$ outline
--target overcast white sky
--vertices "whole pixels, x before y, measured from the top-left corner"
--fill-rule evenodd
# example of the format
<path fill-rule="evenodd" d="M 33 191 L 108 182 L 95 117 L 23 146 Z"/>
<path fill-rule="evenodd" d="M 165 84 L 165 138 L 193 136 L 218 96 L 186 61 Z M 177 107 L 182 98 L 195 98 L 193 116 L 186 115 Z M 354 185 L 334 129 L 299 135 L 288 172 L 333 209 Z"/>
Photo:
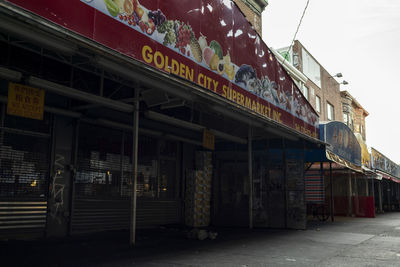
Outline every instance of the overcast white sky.
<path fill-rule="evenodd" d="M 396 163 L 400 165 L 400 87 L 399 83 L 400 71 L 400 0 L 310 0 L 309 5 L 299 31 L 296 37 L 326 70 L 332 75 L 341 72 L 344 80 L 349 82 L 347 86 L 341 85 L 341 90 L 348 90 L 369 113 L 366 122 L 367 145 L 376 149 Z M 307 0 L 268 0 L 269 4 L 263 13 L 263 39 L 269 47 L 278 48 L 289 46 L 296 30 Z"/>

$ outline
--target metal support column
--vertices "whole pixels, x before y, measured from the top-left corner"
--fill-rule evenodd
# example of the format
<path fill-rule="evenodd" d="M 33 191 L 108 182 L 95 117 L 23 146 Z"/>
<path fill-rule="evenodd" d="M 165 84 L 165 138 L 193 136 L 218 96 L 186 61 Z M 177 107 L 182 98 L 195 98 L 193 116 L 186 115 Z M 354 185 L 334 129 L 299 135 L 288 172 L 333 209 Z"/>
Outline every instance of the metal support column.
<path fill-rule="evenodd" d="M 388 180 L 386 181 L 387 187 L 386 186 L 387 191 L 386 189 L 387 195 L 387 199 L 388 203 L 387 207 L 389 211 L 392 211 L 391 206 L 391 184 L 390 180 Z"/>
<path fill-rule="evenodd" d="M 282 163 L 283 169 L 284 181 L 283 185 L 284 191 L 284 201 L 285 215 L 284 213 L 285 226 L 287 229 L 288 225 L 288 204 L 287 179 L 288 181 L 287 174 L 287 169 L 286 164 L 287 160 L 286 145 L 285 140 L 286 139 L 282 138 L 282 142 L 283 158 L 283 165 Z"/>
<path fill-rule="evenodd" d="M 359 192 L 358 187 L 359 189 L 358 184 L 358 180 L 357 175 L 353 175 L 354 179 L 354 191 L 355 197 L 358 197 L 359 196 Z"/>
<path fill-rule="evenodd" d="M 348 216 L 352 216 L 352 181 L 351 172 L 349 169 L 348 174 L 348 190 L 349 188 L 348 195 Z"/>
<path fill-rule="evenodd" d="M 76 119 L 75 124 L 75 128 L 74 145 L 73 164 L 72 174 L 71 178 L 70 187 L 70 214 L 71 218 L 73 214 L 75 210 L 75 206 L 76 188 L 75 184 L 77 171 L 78 161 L 79 138 L 79 137 L 81 121 Z M 70 219 L 68 223 L 69 223 L 68 231 L 68 235 L 71 235 L 72 231 L 72 219 L 71 219 Z"/>
<path fill-rule="evenodd" d="M 369 179 L 365 178 L 366 190 L 366 195 L 368 198 L 369 194 L 369 185 L 368 180 Z"/>
<path fill-rule="evenodd" d="M 252 157 L 252 130 L 251 126 L 249 126 L 248 131 L 248 161 L 249 181 L 249 228 L 252 229 L 253 227 L 253 171 L 252 164 L 253 166 Z"/>
<path fill-rule="evenodd" d="M 383 212 L 382 197 L 382 184 L 381 186 L 382 180 L 381 180 L 379 181 L 378 182 L 378 186 L 379 202 L 379 212 L 381 213 Z"/>
<path fill-rule="evenodd" d="M 375 185 L 374 186 L 375 181 L 374 180 L 376 179 L 372 178 L 371 181 L 371 187 L 373 202 L 374 208 L 375 210 L 375 187 L 374 189 Z"/>
<path fill-rule="evenodd" d="M 136 229 L 136 206 L 137 194 L 136 190 L 137 186 L 137 166 L 138 158 L 137 160 L 138 154 L 138 139 L 139 117 L 139 89 L 138 86 L 135 90 L 135 97 L 133 117 L 133 138 L 132 161 L 132 169 L 131 184 L 132 188 L 131 197 L 131 207 L 130 238 L 130 245 L 135 245 Z"/>
<path fill-rule="evenodd" d="M 331 221 L 334 222 L 334 203 L 333 188 L 333 184 L 332 167 L 332 162 L 328 163 L 330 164 L 330 191 L 331 195 L 330 202 L 331 206 L 330 204 L 330 211 Z"/>

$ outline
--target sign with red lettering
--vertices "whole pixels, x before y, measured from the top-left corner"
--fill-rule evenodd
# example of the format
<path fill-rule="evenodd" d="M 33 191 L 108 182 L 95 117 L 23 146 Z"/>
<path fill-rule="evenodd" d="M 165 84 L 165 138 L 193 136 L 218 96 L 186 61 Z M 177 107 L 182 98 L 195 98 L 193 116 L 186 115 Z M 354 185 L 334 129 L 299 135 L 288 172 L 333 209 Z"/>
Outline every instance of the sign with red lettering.
<path fill-rule="evenodd" d="M 188 1 L 168 0 L 76 0 L 65 1 L 45 0 L 9 0 L 11 2 L 52 21 L 57 24 L 130 57 L 149 65 L 162 72 L 179 76 L 246 108 L 252 112 L 292 128 L 307 135 L 318 138 L 318 116 L 296 85 L 238 8 L 233 1 L 217 0 L 194 0 Z"/>
<path fill-rule="evenodd" d="M 44 119 L 43 118 L 44 104 L 44 90 L 39 89 L 23 85 L 9 82 L 9 86 L 8 95 L 7 114 L 40 120 Z"/>

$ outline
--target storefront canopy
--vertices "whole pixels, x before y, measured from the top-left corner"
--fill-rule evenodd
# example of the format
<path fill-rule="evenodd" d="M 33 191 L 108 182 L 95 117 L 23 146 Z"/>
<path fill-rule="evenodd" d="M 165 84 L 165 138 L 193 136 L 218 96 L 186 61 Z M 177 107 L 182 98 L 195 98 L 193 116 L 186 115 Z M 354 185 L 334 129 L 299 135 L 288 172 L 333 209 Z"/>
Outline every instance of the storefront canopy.
<path fill-rule="evenodd" d="M 333 162 L 350 169 L 358 172 L 362 172 L 361 163 L 361 147 L 354 134 L 348 126 L 341 122 L 333 121 L 334 122 L 320 123 L 320 139 L 327 144 L 326 148 L 307 151 L 305 155 L 307 162 Z"/>
<path fill-rule="evenodd" d="M 33 5 L 29 0 L 10 0 L 1 5 L 7 9 L 16 11 L 26 18 L 30 17 L 33 23 L 44 27 L 35 26 L 28 29 L 7 19 L 0 18 L 0 29 L 14 34 L 17 30 L 22 36 L 51 48 L 56 48 L 67 54 L 84 53 L 88 48 L 96 48 L 95 52 L 102 51 L 93 57 L 93 63 L 106 70 L 152 88 L 156 88 L 188 101 L 199 102 L 204 99 L 211 100 L 210 111 L 217 113 L 245 113 L 245 122 L 261 121 L 260 128 L 273 128 L 281 137 L 286 133 L 295 138 L 300 137 L 318 144 L 318 115 L 290 77 L 233 1 L 211 0 L 206 3 L 200 0 L 186 1 L 133 1 L 135 13 L 120 4 L 124 1 L 106 1 L 101 0 L 85 1 L 76 0 L 66 1 L 57 1 L 43 0 L 41 4 Z M 36 30 L 40 28 L 49 32 L 44 35 L 37 35 Z M 53 43 L 54 35 L 65 37 Z M 265 123 L 273 127 L 264 127 Z M 57 34 L 49 34 L 52 30 Z M 30 12 L 28 17 L 25 10 Z"/>
<path fill-rule="evenodd" d="M 397 183 L 400 183 L 400 166 L 392 161 L 374 148 L 371 148 L 371 158 L 372 168 L 375 172 L 383 177 L 383 178 L 391 180 Z"/>

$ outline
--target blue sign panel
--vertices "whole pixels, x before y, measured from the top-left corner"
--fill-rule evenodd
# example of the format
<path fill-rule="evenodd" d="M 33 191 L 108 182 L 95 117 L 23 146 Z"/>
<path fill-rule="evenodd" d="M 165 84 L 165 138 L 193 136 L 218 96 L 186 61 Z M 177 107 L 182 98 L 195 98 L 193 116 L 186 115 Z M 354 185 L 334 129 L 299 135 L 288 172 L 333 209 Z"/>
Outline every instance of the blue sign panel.
<path fill-rule="evenodd" d="M 348 126 L 341 122 L 333 121 L 334 122 L 322 123 L 320 125 L 320 134 L 321 140 L 329 144 L 326 149 L 331 152 L 344 159 L 358 166 L 361 166 L 361 148 L 359 142 L 354 134 Z"/>

